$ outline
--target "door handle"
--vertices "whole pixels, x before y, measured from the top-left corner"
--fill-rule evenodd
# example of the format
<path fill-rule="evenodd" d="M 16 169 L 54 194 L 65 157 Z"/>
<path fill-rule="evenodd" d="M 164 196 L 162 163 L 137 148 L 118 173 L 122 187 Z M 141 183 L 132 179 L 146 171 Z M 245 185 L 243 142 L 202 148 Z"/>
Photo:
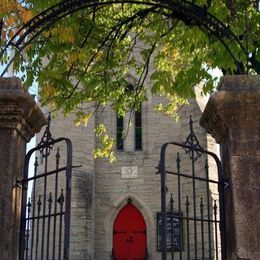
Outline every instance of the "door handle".
<path fill-rule="evenodd" d="M 126 239 L 126 240 L 128 243 L 133 242 L 133 236 L 131 235 L 130 234 L 129 238 Z"/>

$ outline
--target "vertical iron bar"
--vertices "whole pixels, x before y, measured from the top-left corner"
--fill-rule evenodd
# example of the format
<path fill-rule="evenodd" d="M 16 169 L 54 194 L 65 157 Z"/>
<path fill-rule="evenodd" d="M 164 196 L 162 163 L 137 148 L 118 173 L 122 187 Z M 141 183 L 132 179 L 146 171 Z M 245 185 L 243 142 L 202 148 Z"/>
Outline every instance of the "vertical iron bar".
<path fill-rule="evenodd" d="M 25 256 L 25 260 L 29 259 L 28 258 L 29 243 L 29 229 L 26 229 L 26 234 L 25 232 L 26 236 L 25 241 L 26 239 L 25 244 L 25 249 L 26 253 Z"/>
<path fill-rule="evenodd" d="M 215 238 L 216 254 L 216 259 L 218 259 L 218 238 L 217 231 L 218 233 L 217 224 L 217 209 L 216 200 L 214 200 L 214 208 L 213 206 L 214 210 L 214 220 L 215 234 Z"/>
<path fill-rule="evenodd" d="M 64 197 L 63 193 L 63 189 L 61 189 L 61 194 L 58 200 L 58 202 L 60 205 L 60 211 L 59 228 L 59 245 L 58 250 L 59 248 L 58 255 L 58 259 L 61 260 L 61 255 L 62 239 L 62 218 L 64 213 L 63 210 Z"/>
<path fill-rule="evenodd" d="M 174 229 L 173 220 L 174 222 L 173 215 L 173 205 L 174 201 L 173 199 L 173 195 L 171 192 L 170 203 L 170 219 L 171 223 L 170 221 L 171 225 L 171 260 L 174 260 Z"/>
<path fill-rule="evenodd" d="M 168 144 L 167 143 L 163 145 L 161 150 L 160 159 L 159 169 L 161 177 L 161 205 L 162 223 L 161 232 L 162 232 L 161 236 L 161 240 L 162 260 L 166 260 L 167 258 L 167 226 L 166 199 L 167 188 L 166 187 L 166 180 L 165 161 L 165 155 Z"/>
<path fill-rule="evenodd" d="M 57 212 L 57 208 L 58 184 L 58 175 L 59 163 L 60 157 L 59 148 L 57 148 L 57 151 L 55 156 L 56 158 L 56 166 L 55 183 L 55 187 L 54 204 L 54 212 L 53 229 L 53 243 L 52 258 L 55 259 L 56 235 L 56 230 Z"/>
<path fill-rule="evenodd" d="M 26 254 L 25 258 L 26 260 L 28 259 L 29 243 L 29 233 L 30 221 L 31 205 L 31 201 L 29 197 L 27 205 L 25 206 L 27 206 L 27 210 L 28 214 L 27 213 L 26 233 L 26 247 L 25 245 Z"/>
<path fill-rule="evenodd" d="M 201 232 L 202 248 L 202 260 L 206 259 L 205 258 L 204 247 L 204 211 L 203 213 L 204 208 L 203 199 L 201 198 L 200 208 L 201 218 Z"/>
<path fill-rule="evenodd" d="M 62 223 L 63 213 L 60 214 L 60 221 L 59 226 L 60 224 L 59 231 L 59 248 L 58 246 L 59 250 L 58 254 L 58 258 L 59 260 L 63 259 L 61 257 L 61 253 L 62 249 L 61 251 L 62 243 Z M 61 207 L 61 212 L 63 211 L 62 206 Z"/>
<path fill-rule="evenodd" d="M 31 250 L 30 255 L 31 257 L 30 256 L 31 260 L 33 256 L 34 237 L 34 232 L 35 216 L 35 206 L 36 208 L 35 204 L 36 198 L 35 199 L 36 193 L 36 180 L 33 180 L 33 191 L 32 200 L 33 204 L 32 209 L 32 227 L 31 231 L 32 235 L 31 242 Z M 35 159 L 34 168 L 34 177 L 36 177 L 37 173 L 37 169 L 39 165 L 38 162 L 38 158 L 36 155 Z"/>
<path fill-rule="evenodd" d="M 48 152 L 49 148 L 49 144 L 47 143 L 45 148 L 44 149 L 43 154 L 45 159 L 44 176 L 44 185 L 43 202 L 43 210 L 42 227 L 42 233 L 41 256 L 41 260 L 43 260 L 44 256 L 44 251 L 45 233 L 45 217 L 46 207 L 47 195 L 46 197 L 47 189 L 47 178 L 46 174 L 48 171 L 48 157 L 49 153 Z"/>
<path fill-rule="evenodd" d="M 22 193 L 21 210 L 20 229 L 20 234 L 19 239 L 20 237 L 19 246 L 19 260 L 24 260 L 24 255 L 25 241 L 26 223 L 26 213 L 27 195 L 28 183 L 26 182 L 22 182 Z M 26 154 L 25 161 L 24 165 L 23 178 L 26 179 L 28 178 L 29 164 L 29 160 L 32 153 L 28 152 L 30 153 Z"/>
<path fill-rule="evenodd" d="M 68 139 L 66 139 L 67 149 L 67 159 L 66 178 L 66 192 L 65 209 L 65 213 L 64 220 L 65 224 L 64 237 L 64 260 L 69 260 L 69 255 L 70 235 L 70 223 L 71 203 L 71 181 L 72 161 L 72 144 L 70 140 Z"/>
<path fill-rule="evenodd" d="M 196 205 L 196 194 L 195 177 L 195 170 L 194 159 L 192 159 L 192 169 L 193 181 L 192 179 L 193 187 L 193 208 L 194 224 L 194 237 L 195 253 L 195 259 L 197 259 L 198 258 L 197 253 L 197 222 Z M 192 149 L 192 157 L 194 152 Z"/>
<path fill-rule="evenodd" d="M 182 247 L 183 249 L 182 240 L 182 222 L 181 205 L 181 186 L 180 175 L 178 175 L 178 209 L 179 223 L 181 223 L 180 228 L 180 235 L 179 233 L 180 239 L 180 250 L 179 252 L 180 256 L 180 260 L 182 260 Z M 177 153 L 177 157 L 176 161 L 177 167 L 177 173 L 180 174 L 180 160 L 181 162 L 180 158 L 179 153 Z"/>
<path fill-rule="evenodd" d="M 222 169 L 222 165 L 220 161 L 216 155 L 214 156 L 213 156 L 216 162 L 218 171 L 218 182 L 219 204 L 220 223 L 220 227 L 221 245 L 221 258 L 224 260 L 228 259 L 227 258 L 226 239 L 226 230 L 225 211 L 224 213 L 225 208 L 224 189 L 224 182 Z"/>
<path fill-rule="evenodd" d="M 47 260 L 49 259 L 49 249 L 50 233 L 50 226 L 51 216 L 52 202 L 53 202 L 52 198 L 52 194 L 50 191 L 48 202 L 48 217 L 47 232 L 47 245 L 46 256 Z"/>
<path fill-rule="evenodd" d="M 193 208 L 194 226 L 194 236 L 195 254 L 195 259 L 197 259 L 198 258 L 197 253 L 197 226 L 196 201 L 196 193 L 195 176 L 195 160 L 196 160 L 194 152 L 194 139 L 193 122 L 191 116 L 190 118 L 190 123 L 189 121 L 190 126 L 190 130 L 191 140 L 190 138 L 191 146 L 191 152 L 192 170 L 192 180 L 193 198 Z"/>
<path fill-rule="evenodd" d="M 35 255 L 35 259 L 38 259 L 38 252 L 39 236 L 39 227 L 40 215 L 42 202 L 41 201 L 41 195 L 39 195 L 39 198 L 37 203 L 38 207 L 37 214 L 38 212 L 37 217 L 37 226 L 36 230 L 37 228 L 36 235 L 36 248 Z"/>
<path fill-rule="evenodd" d="M 193 202 L 193 208 L 194 226 L 194 239 L 195 259 L 198 259 L 197 242 L 197 220 L 196 203 L 196 193 L 195 176 L 195 168 L 194 155 L 194 151 L 193 148 L 191 153 L 192 155 L 192 160 L 191 158 L 192 164 L 192 184 Z"/>
<path fill-rule="evenodd" d="M 187 195 L 186 198 L 186 204 L 185 202 L 186 208 L 186 221 L 187 237 L 187 260 L 190 260 L 190 245 L 189 230 L 189 205 L 190 205 L 189 201 L 189 197 Z"/>
<path fill-rule="evenodd" d="M 208 235 L 209 251 L 209 259 L 212 260 L 212 254 L 211 237 L 211 230 L 210 213 L 210 196 L 209 191 L 210 193 L 209 186 L 209 170 L 208 161 L 206 158 L 205 163 L 205 170 L 207 182 L 207 207 L 208 223 Z"/>

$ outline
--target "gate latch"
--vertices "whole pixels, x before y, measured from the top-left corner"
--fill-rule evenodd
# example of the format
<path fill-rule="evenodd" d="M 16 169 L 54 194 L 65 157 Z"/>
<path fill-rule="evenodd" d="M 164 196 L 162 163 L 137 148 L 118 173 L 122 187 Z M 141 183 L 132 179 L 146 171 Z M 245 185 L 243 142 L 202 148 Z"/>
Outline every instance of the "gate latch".
<path fill-rule="evenodd" d="M 223 180 L 224 188 L 224 190 L 228 189 L 230 184 L 228 180 Z"/>

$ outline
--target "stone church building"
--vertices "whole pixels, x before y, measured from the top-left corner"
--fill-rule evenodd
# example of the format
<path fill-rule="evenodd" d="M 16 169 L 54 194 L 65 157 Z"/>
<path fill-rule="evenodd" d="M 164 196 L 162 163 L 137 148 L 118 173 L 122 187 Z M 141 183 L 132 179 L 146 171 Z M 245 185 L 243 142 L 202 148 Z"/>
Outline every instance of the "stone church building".
<path fill-rule="evenodd" d="M 120 138 L 121 134 L 128 126 L 128 114 L 123 118 L 119 118 L 116 112 L 108 107 L 96 113 L 90 121 L 87 126 L 75 126 L 73 115 L 66 117 L 59 116 L 51 120 L 51 134 L 56 138 L 63 136 L 71 139 L 73 146 L 73 166 L 81 166 L 73 168 L 72 175 L 70 260 L 147 259 L 157 260 L 161 258 L 158 224 L 158 216 L 161 206 L 161 192 L 160 175 L 157 168 L 160 157 L 160 151 L 163 144 L 170 141 L 183 142 L 189 133 L 189 121 L 192 116 L 194 130 L 203 148 L 216 152 L 217 148 L 213 141 L 198 124 L 199 120 L 206 101 L 200 94 L 200 90 L 198 86 L 197 91 L 197 99 L 190 100 L 190 104 L 181 108 L 179 112 L 180 117 L 178 121 L 155 111 L 154 106 L 160 102 L 165 103 L 167 99 L 149 94 L 148 100 L 142 104 L 141 111 L 136 113 L 133 117 L 132 123 L 129 127 L 127 136 L 123 140 Z M 106 159 L 93 159 L 92 151 L 96 146 L 96 138 L 93 130 L 99 122 L 104 122 L 108 130 L 108 134 L 117 140 L 116 163 L 111 163 Z M 175 259 L 179 259 L 181 250 L 182 259 L 196 259 L 192 256 L 194 249 L 192 242 L 189 249 L 191 258 L 187 256 L 187 229 L 183 222 L 181 229 L 182 239 L 181 246 L 175 250 Z M 191 195 L 191 182 L 189 179 L 181 182 L 182 194 L 182 212 L 185 212 L 185 200 L 187 195 Z M 168 194 L 167 201 L 170 197 L 170 192 L 176 198 L 177 177 L 169 176 L 167 180 Z M 200 229 L 198 225 L 197 251 L 201 251 L 203 246 L 209 243 L 206 238 L 201 242 Z M 190 161 L 183 158 L 181 168 L 184 172 L 188 172 L 191 166 Z M 197 189 L 198 201 L 206 196 L 205 191 L 198 184 Z M 203 174 L 204 164 L 199 162 L 196 169 L 199 174 Z M 210 171 L 214 178 L 215 171 L 211 160 L 209 160 Z M 211 197 L 217 196 L 216 187 L 211 186 Z M 169 165 L 174 165 L 175 159 L 169 159 Z M 199 205 L 196 210 L 199 215 L 200 210 Z M 190 234 L 190 241 L 194 240 Z M 209 259 L 206 254 L 204 259 Z M 214 256 L 214 245 L 212 249 Z"/>

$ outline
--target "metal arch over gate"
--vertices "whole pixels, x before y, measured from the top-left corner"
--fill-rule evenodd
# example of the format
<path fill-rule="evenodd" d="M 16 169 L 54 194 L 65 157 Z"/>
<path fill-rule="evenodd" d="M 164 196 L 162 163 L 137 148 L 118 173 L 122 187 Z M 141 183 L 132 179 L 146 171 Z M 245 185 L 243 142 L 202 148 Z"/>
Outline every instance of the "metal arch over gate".
<path fill-rule="evenodd" d="M 168 259 L 170 253 L 170 259 L 200 260 L 201 259 L 219 259 L 226 260 L 225 233 L 224 196 L 224 190 L 228 185 L 227 181 L 224 181 L 222 174 L 222 166 L 217 156 L 213 153 L 203 149 L 194 133 L 192 119 L 190 119 L 190 133 L 185 142 L 181 143 L 175 142 L 169 142 L 162 145 L 159 166 L 159 172 L 161 176 L 161 211 L 157 215 L 157 249 L 162 252 L 162 260 Z M 216 171 L 212 173 L 210 172 L 213 162 L 215 165 Z"/>
<path fill-rule="evenodd" d="M 39 35 L 46 30 L 52 25 L 65 17 L 83 9 L 100 7 L 101 8 L 114 4 L 134 4 L 146 6 L 150 9 L 144 9 L 149 12 L 155 12 L 159 7 L 170 11 L 170 16 L 176 17 L 178 19 L 183 21 L 191 26 L 198 26 L 206 29 L 207 33 L 214 35 L 223 45 L 233 60 L 237 67 L 239 74 L 244 74 L 243 69 L 230 48 L 228 43 L 234 42 L 238 45 L 242 52 L 246 57 L 248 56 L 247 51 L 241 43 L 236 35 L 222 22 L 203 8 L 190 1 L 181 0 L 174 0 L 170 1 L 164 0 L 153 0 L 149 1 L 135 0 L 107 0 L 103 1 L 89 0 L 65 0 L 43 11 L 31 19 L 30 21 L 23 25 L 11 39 L 3 48 L 0 53 L 0 60 L 9 47 L 15 47 L 17 51 L 14 57 L 10 58 L 5 68 L 1 74 L 1 78 L 5 74 L 17 55 L 18 54 Z M 132 20 L 130 18 L 128 22 L 129 24 Z"/>
<path fill-rule="evenodd" d="M 24 169 L 24 180 L 17 180 L 17 184 L 22 187 L 22 201 L 19 258 L 21 260 L 56 259 L 69 259 L 70 223 L 71 184 L 72 158 L 72 146 L 71 141 L 67 138 L 63 138 L 53 139 L 50 130 L 50 115 L 49 115 L 46 129 L 40 143 L 26 154 Z M 34 166 L 30 161 L 35 157 Z M 29 176 L 29 172 L 33 172 L 33 176 Z"/>

